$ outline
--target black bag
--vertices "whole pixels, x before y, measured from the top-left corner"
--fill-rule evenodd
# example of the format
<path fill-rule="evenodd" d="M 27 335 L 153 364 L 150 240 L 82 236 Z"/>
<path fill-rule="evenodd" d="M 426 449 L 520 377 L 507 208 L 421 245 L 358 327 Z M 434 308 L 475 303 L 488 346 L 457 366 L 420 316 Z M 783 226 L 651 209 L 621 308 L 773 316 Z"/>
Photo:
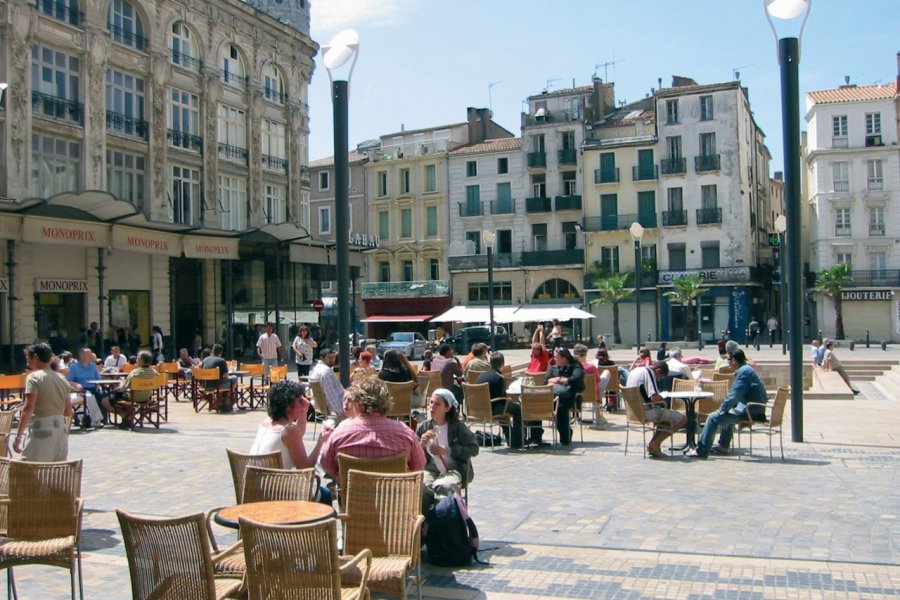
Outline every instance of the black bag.
<path fill-rule="evenodd" d="M 477 445 L 482 447 L 501 446 L 504 444 L 502 438 L 499 434 L 495 434 L 488 432 L 483 432 L 479 430 L 474 433 Z"/>
<path fill-rule="evenodd" d="M 464 501 L 458 492 L 440 499 L 426 510 L 425 534 L 424 538 L 429 560 L 432 564 L 440 566 L 469 566 L 473 559 L 478 562 L 477 552 L 479 545 L 477 528 L 467 512 Z"/>

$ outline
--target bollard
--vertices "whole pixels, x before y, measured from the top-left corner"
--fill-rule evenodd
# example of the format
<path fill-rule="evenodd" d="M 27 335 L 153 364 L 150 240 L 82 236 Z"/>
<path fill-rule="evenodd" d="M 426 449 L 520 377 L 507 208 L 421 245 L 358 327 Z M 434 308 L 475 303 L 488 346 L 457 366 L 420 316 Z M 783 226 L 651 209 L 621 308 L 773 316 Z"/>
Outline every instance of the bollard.
<path fill-rule="evenodd" d="M 821 341 L 823 339 L 822 335 L 822 331 L 820 328 L 818 331 L 818 339 Z"/>
<path fill-rule="evenodd" d="M 699 351 L 702 351 L 704 348 L 704 343 L 702 339 L 699 339 L 698 342 L 698 347 Z M 883 341 L 883 345 L 885 344 Z"/>
<path fill-rule="evenodd" d="M 850 351 L 854 351 L 855 347 L 855 341 L 853 340 L 852 339 L 849 343 L 849 347 Z"/>
<path fill-rule="evenodd" d="M 870 348 L 870 333 L 868 329 L 866 331 L 866 347 L 867 349 Z"/>
<path fill-rule="evenodd" d="M 647 337 L 647 342 L 649 343 L 651 340 L 651 333 L 648 332 Z"/>
<path fill-rule="evenodd" d="M 880 342 L 881 347 L 883 351 L 886 351 L 887 347 L 887 341 L 884 341 L 884 340 Z"/>

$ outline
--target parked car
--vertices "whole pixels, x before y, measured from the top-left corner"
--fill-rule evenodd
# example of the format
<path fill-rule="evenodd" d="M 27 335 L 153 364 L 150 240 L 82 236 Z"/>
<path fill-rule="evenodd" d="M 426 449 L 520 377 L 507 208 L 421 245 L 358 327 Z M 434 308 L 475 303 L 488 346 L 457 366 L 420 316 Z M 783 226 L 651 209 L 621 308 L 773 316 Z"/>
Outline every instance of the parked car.
<path fill-rule="evenodd" d="M 394 332 L 388 336 L 385 340 L 378 344 L 377 349 L 378 354 L 381 358 L 387 350 L 393 350 L 398 351 L 404 354 L 411 360 L 421 358 L 427 346 L 427 341 L 423 335 L 416 332 Z"/>
<path fill-rule="evenodd" d="M 490 346 L 491 342 L 490 329 L 488 326 L 468 326 L 458 330 L 449 338 L 445 341 L 451 345 L 457 354 L 466 354 L 471 350 L 471 346 L 475 343 L 481 342 Z M 508 347 L 509 343 L 509 336 L 507 330 L 502 326 L 495 326 L 496 348 L 491 348 L 491 350 L 499 350 Z"/>

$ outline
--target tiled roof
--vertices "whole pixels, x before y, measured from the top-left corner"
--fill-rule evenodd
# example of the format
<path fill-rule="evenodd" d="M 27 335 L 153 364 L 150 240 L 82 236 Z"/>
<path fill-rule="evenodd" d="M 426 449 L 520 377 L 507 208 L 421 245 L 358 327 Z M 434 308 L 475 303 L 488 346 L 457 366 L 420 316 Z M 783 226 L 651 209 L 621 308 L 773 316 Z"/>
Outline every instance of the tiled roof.
<path fill-rule="evenodd" d="M 463 126 L 467 126 L 468 122 L 459 122 L 445 125 L 436 126 L 410 130 L 404 130 L 380 136 L 381 140 L 385 140 L 386 138 L 390 138 L 431 131 L 449 129 L 457 128 Z M 390 140 L 389 143 L 393 143 Z"/>
<path fill-rule="evenodd" d="M 462 155 L 491 152 L 510 151 L 517 151 L 521 149 L 521 138 L 502 138 L 500 139 L 487 140 L 483 142 L 466 145 L 458 148 L 450 152 L 451 155 Z"/>
<path fill-rule="evenodd" d="M 893 99 L 897 94 L 897 84 L 893 82 L 886 84 L 878 84 L 858 86 L 843 86 L 833 89 L 809 92 L 808 96 L 811 101 L 818 104 L 880 100 Z"/>
<path fill-rule="evenodd" d="M 564 88 L 552 91 L 543 92 L 538 94 L 527 97 L 529 101 L 534 100 L 538 100 L 543 97 L 566 96 L 571 95 L 575 95 L 583 93 L 589 93 L 593 91 L 593 85 L 588 85 L 586 86 Z"/>
<path fill-rule="evenodd" d="M 334 156 L 324 158 L 315 160 L 310 162 L 308 166 L 311 168 L 320 168 L 333 166 L 334 162 Z M 349 151 L 348 159 L 350 164 L 364 162 L 366 159 L 366 155 L 355 151 Z"/>

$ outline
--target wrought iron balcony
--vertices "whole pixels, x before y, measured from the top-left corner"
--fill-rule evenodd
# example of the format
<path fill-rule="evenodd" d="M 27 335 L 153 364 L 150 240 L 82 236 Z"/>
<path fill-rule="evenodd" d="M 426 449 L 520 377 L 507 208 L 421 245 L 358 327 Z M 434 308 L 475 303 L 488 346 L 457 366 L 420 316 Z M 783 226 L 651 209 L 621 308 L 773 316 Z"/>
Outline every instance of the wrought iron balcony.
<path fill-rule="evenodd" d="M 173 49 L 172 51 L 172 64 L 191 71 L 198 72 L 202 69 L 202 61 L 194 57 Z"/>
<path fill-rule="evenodd" d="M 526 198 L 526 213 L 547 212 L 552 212 L 552 199 L 544 197 L 533 197 L 531 198 Z"/>
<path fill-rule="evenodd" d="M 849 181 L 834 181 L 833 184 L 833 192 L 850 192 L 850 186 Z"/>
<path fill-rule="evenodd" d="M 80 27 L 84 20 L 84 16 L 83 12 L 71 8 L 69 2 L 65 2 L 54 0 L 38 0 L 38 6 L 42 14 L 46 15 L 73 26 Z"/>
<path fill-rule="evenodd" d="M 455 256 L 448 257 L 448 268 L 451 272 L 458 271 L 486 270 L 488 265 L 486 253 L 477 255 Z M 521 253 L 503 253 L 495 252 L 493 255 L 493 268 L 516 268 L 522 265 Z"/>
<path fill-rule="evenodd" d="M 638 165 L 632 168 L 633 181 L 637 181 L 654 180 L 658 179 L 658 166 L 654 164 L 655 165 L 646 165 L 642 166 Z"/>
<path fill-rule="evenodd" d="M 851 271 L 852 280 L 846 287 L 900 287 L 900 270 L 894 269 L 868 270 L 855 270 Z"/>
<path fill-rule="evenodd" d="M 667 158 L 661 159 L 660 164 L 662 175 L 673 174 L 682 174 L 686 172 L 686 159 L 682 157 L 678 158 Z"/>
<path fill-rule="evenodd" d="M 613 168 L 609 169 L 594 169 L 594 180 L 596 184 L 615 183 L 619 183 L 619 168 Z"/>
<path fill-rule="evenodd" d="M 149 39 L 140 35 L 128 28 L 124 28 L 108 22 L 108 27 L 111 39 L 115 42 L 122 45 L 130 47 L 142 52 L 146 51 L 149 46 Z"/>
<path fill-rule="evenodd" d="M 832 148 L 839 149 L 849 148 L 849 141 L 847 137 L 832 137 Z"/>
<path fill-rule="evenodd" d="M 460 217 L 466 217 L 483 216 L 484 212 L 483 206 L 481 202 L 475 203 L 458 203 Z"/>
<path fill-rule="evenodd" d="M 449 296 L 450 290 L 449 280 L 429 280 L 427 281 L 368 282 L 362 283 L 361 292 L 362 298 L 413 298 Z"/>
<path fill-rule="evenodd" d="M 869 223 L 869 236 L 885 236 L 885 223 Z"/>
<path fill-rule="evenodd" d="M 273 156 L 266 154 L 262 154 L 261 157 L 262 166 L 267 169 L 271 170 L 287 172 L 288 162 L 286 159 Z"/>
<path fill-rule="evenodd" d="M 710 155 L 701 155 L 695 157 L 695 171 L 700 172 L 716 171 L 720 169 L 720 154 L 712 154 Z"/>
<path fill-rule="evenodd" d="M 577 164 L 577 149 L 573 148 L 567 148 L 558 150 L 558 160 L 559 164 L 568 164 L 572 165 Z"/>
<path fill-rule="evenodd" d="M 167 136 L 171 146 L 201 152 L 203 148 L 203 138 L 180 130 L 172 129 L 168 129 L 168 133 Z"/>
<path fill-rule="evenodd" d="M 539 168 L 546 167 L 546 152 L 531 152 L 527 154 L 527 166 L 530 168 Z"/>
<path fill-rule="evenodd" d="M 687 225 L 687 210 L 676 210 L 674 211 L 662 211 L 662 224 L 664 227 L 681 226 Z"/>
<path fill-rule="evenodd" d="M 242 162 L 246 163 L 248 158 L 248 150 L 245 148 L 218 142 L 218 148 L 219 156 L 228 160 Z"/>
<path fill-rule="evenodd" d="M 286 92 L 282 91 L 278 91 L 274 89 L 265 87 L 260 87 L 259 90 L 263 95 L 265 99 L 271 102 L 281 105 L 285 104 L 287 100 L 287 96 Z"/>
<path fill-rule="evenodd" d="M 580 265 L 584 265 L 584 249 L 575 249 L 549 250 L 522 252 L 521 266 L 549 266 L 572 265 L 576 264 Z"/>
<path fill-rule="evenodd" d="M 576 210 L 582 210 L 582 197 L 579 195 L 569 195 L 565 196 L 555 196 L 555 211 Z"/>
<path fill-rule="evenodd" d="M 584 231 L 615 231 L 628 230 L 634 222 L 639 222 L 644 228 L 658 228 L 657 214 L 653 213 L 646 213 L 644 214 L 620 214 L 589 217 L 585 217 L 582 227 Z"/>
<path fill-rule="evenodd" d="M 492 215 L 507 214 L 515 214 L 515 200 L 510 198 L 508 199 L 504 199 L 492 201 L 490 203 L 490 211 Z"/>
<path fill-rule="evenodd" d="M 835 236 L 842 237 L 849 237 L 853 234 L 850 226 L 835 226 Z"/>
<path fill-rule="evenodd" d="M 884 188 L 883 178 L 867 178 L 867 190 L 872 191 L 882 191 Z"/>
<path fill-rule="evenodd" d="M 58 97 L 54 95 L 37 92 L 32 92 L 32 103 L 33 111 L 40 115 L 58 119 L 71 121 L 81 124 L 83 115 L 83 107 L 82 103 Z"/>
<path fill-rule="evenodd" d="M 127 116 L 123 114 L 110 111 L 106 112 L 106 124 L 108 132 L 129 136 L 138 137 L 146 141 L 149 129 L 146 121 Z"/>
<path fill-rule="evenodd" d="M 243 88 L 246 88 L 248 81 L 248 77 L 239 75 L 223 69 L 219 69 L 224 83 Z"/>
<path fill-rule="evenodd" d="M 720 206 L 715 208 L 705 208 L 696 210 L 696 217 L 697 225 L 716 224 L 722 223 L 722 210 Z"/>

